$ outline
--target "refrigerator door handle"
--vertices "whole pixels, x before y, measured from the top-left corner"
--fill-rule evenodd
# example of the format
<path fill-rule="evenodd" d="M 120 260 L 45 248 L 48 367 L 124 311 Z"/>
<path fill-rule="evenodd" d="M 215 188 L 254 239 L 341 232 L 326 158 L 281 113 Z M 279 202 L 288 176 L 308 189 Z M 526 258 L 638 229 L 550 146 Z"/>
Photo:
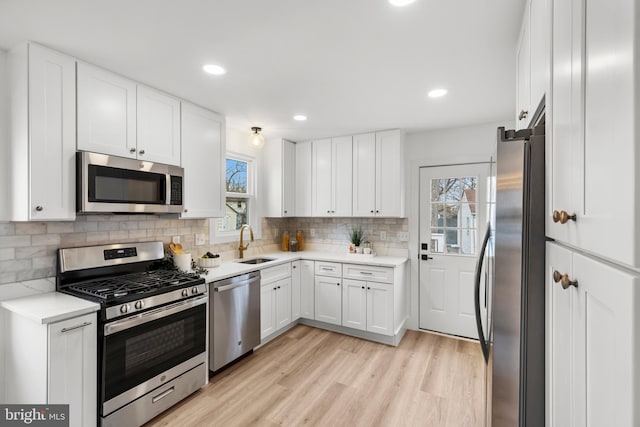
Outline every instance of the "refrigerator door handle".
<path fill-rule="evenodd" d="M 485 362 L 488 362 L 488 355 L 489 349 L 484 334 L 480 310 L 480 292 L 481 272 L 484 259 L 490 234 L 490 225 L 488 225 L 483 241 L 476 268 L 474 292 L 474 298 L 476 322 L 477 330 L 480 343 Z"/>

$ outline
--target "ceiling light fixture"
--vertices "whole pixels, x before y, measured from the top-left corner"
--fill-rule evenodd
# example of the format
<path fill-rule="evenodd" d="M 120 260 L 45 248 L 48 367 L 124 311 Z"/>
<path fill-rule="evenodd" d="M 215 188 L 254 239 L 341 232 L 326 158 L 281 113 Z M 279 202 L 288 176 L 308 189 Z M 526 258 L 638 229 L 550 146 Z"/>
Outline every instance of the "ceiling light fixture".
<path fill-rule="evenodd" d="M 218 65 L 212 64 L 207 64 L 203 66 L 203 70 L 208 73 L 214 75 L 222 75 L 226 73 L 226 70 L 222 67 Z"/>
<path fill-rule="evenodd" d="M 447 90 L 445 89 L 435 89 L 428 92 L 428 96 L 432 98 L 436 98 L 441 97 L 447 94 Z"/>
<path fill-rule="evenodd" d="M 389 0 L 389 3 L 395 6 L 401 7 L 404 6 L 408 5 L 414 2 L 416 0 Z"/>
<path fill-rule="evenodd" d="M 307 120 L 307 116 L 299 114 L 300 115 L 297 115 L 293 116 L 293 119 L 297 121 L 305 121 Z"/>
<path fill-rule="evenodd" d="M 251 127 L 252 133 L 249 140 L 250 146 L 254 147 L 255 148 L 261 148 L 264 144 L 265 141 L 263 136 L 260 132 L 262 129 L 259 127 Z"/>

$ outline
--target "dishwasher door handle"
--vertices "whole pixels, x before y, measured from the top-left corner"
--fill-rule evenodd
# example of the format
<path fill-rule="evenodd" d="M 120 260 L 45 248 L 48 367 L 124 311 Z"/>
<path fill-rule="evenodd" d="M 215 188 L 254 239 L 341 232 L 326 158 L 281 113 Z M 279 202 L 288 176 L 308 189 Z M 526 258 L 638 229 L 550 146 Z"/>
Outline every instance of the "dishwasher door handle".
<path fill-rule="evenodd" d="M 245 281 L 217 287 L 214 288 L 215 292 L 223 292 L 231 290 L 240 287 L 250 285 L 251 283 L 257 281 L 255 280 L 251 280 L 249 281 Z"/>

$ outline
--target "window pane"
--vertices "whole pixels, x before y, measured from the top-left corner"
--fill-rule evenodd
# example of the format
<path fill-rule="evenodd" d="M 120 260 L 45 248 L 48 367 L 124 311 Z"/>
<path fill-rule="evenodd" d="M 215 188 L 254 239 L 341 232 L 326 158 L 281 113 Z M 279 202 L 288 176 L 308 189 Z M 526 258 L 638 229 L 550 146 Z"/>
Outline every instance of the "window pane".
<path fill-rule="evenodd" d="M 444 240 L 444 233 L 443 229 L 432 228 L 431 233 L 431 239 L 430 248 L 432 253 L 444 253 L 444 247 L 445 249 Z"/>
<path fill-rule="evenodd" d="M 459 220 L 459 213 L 460 205 L 456 204 L 447 204 L 445 209 L 446 211 L 446 220 L 445 227 L 460 227 Z"/>
<path fill-rule="evenodd" d="M 446 183 L 446 179 L 432 179 L 431 184 L 431 201 L 444 201 L 444 196 Z"/>
<path fill-rule="evenodd" d="M 476 253 L 476 229 L 464 228 L 461 233 L 460 244 L 460 253 L 465 254 L 472 255 Z"/>
<path fill-rule="evenodd" d="M 239 230 L 243 224 L 248 223 L 248 203 L 247 199 L 241 198 L 233 198 L 227 197 L 226 202 L 226 208 L 225 217 L 217 219 L 217 230 L 221 232 Z"/>
<path fill-rule="evenodd" d="M 247 184 L 247 162 L 228 158 L 226 161 L 226 186 L 227 192 L 242 193 L 248 193 Z"/>
<path fill-rule="evenodd" d="M 445 229 L 446 248 L 446 252 L 452 254 L 460 254 L 460 247 L 458 239 L 459 230 L 455 229 Z"/>
<path fill-rule="evenodd" d="M 441 203 L 432 203 L 431 208 L 431 227 L 440 227 L 444 226 L 445 210 L 444 212 L 445 206 Z"/>

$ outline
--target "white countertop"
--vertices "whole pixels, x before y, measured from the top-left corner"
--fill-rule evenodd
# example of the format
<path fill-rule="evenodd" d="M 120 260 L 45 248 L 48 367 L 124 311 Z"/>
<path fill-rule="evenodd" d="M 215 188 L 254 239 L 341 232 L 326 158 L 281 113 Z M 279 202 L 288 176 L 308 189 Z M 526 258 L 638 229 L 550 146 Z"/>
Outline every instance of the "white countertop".
<path fill-rule="evenodd" d="M 63 293 L 52 292 L 40 294 L 2 301 L 0 305 L 5 309 L 31 319 L 41 324 L 47 324 L 56 322 L 86 314 L 98 311 L 100 307 L 98 304 Z"/>
<path fill-rule="evenodd" d="M 260 258 L 271 258 L 275 260 L 259 264 L 244 264 L 234 261 L 223 262 L 219 267 L 207 268 L 208 272 L 204 277 L 207 283 L 220 280 L 258 270 L 297 260 L 304 260 L 323 261 L 347 263 L 394 268 L 403 264 L 409 260 L 405 257 L 383 256 L 376 256 L 359 254 L 339 253 L 322 252 L 312 251 L 302 251 L 298 252 L 279 252 L 267 253 L 245 259 Z"/>

